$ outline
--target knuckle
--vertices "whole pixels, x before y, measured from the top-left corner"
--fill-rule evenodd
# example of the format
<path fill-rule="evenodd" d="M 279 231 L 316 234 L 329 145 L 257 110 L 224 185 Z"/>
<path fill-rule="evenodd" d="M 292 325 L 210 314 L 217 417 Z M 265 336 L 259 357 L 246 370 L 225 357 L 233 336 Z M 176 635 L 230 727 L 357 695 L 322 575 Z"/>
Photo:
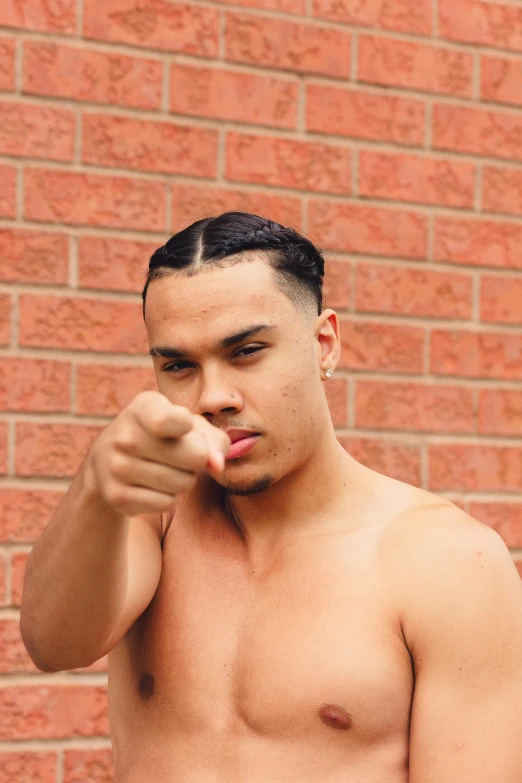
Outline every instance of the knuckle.
<path fill-rule="evenodd" d="M 156 437 L 162 437 L 166 431 L 168 427 L 168 418 L 165 412 L 156 412 L 150 417 L 149 424 L 149 430 L 152 435 Z"/>
<path fill-rule="evenodd" d="M 110 471 L 111 475 L 120 480 L 125 480 L 128 475 L 129 466 L 129 462 L 125 454 L 116 452 L 112 456 L 110 467 Z"/>
<path fill-rule="evenodd" d="M 117 450 L 127 454 L 135 454 L 137 449 L 136 434 L 134 428 L 125 423 L 118 428 L 117 427 L 114 438 L 114 445 Z"/>
<path fill-rule="evenodd" d="M 128 491 L 124 486 L 114 483 L 106 489 L 106 497 L 109 504 L 117 508 L 125 507 L 129 501 L 129 495 Z"/>
<path fill-rule="evenodd" d="M 148 405 L 155 400 L 158 393 L 154 391 L 150 390 L 146 390 L 138 393 L 131 402 L 129 407 L 135 407 L 141 408 Z"/>

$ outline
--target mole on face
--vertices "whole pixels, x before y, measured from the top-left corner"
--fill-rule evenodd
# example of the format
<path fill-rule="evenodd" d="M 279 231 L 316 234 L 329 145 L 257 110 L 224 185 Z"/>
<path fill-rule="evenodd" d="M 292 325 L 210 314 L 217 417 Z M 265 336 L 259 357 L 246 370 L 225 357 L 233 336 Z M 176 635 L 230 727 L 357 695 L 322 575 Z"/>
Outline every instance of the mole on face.
<path fill-rule="evenodd" d="M 349 713 L 341 707 L 331 704 L 324 704 L 319 711 L 320 719 L 326 724 L 334 728 L 342 730 L 349 730 L 352 726 L 352 719 Z"/>
<path fill-rule="evenodd" d="M 151 698 L 154 692 L 154 679 L 150 672 L 142 675 L 139 682 L 139 693 L 142 699 L 147 700 Z"/>

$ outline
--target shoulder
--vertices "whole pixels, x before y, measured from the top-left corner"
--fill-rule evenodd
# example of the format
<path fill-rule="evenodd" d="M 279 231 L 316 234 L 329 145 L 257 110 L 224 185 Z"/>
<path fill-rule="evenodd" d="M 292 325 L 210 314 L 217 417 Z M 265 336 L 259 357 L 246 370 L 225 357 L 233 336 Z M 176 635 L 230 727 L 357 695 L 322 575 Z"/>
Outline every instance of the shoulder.
<path fill-rule="evenodd" d="M 499 607 L 518 621 L 522 621 L 522 583 L 508 548 L 498 533 L 467 514 L 454 505 L 441 499 L 439 504 L 411 509 L 398 520 L 388 534 L 388 548 L 393 566 L 394 580 L 401 609 L 401 624 L 405 640 L 411 653 L 419 653 L 433 645 L 437 636 L 446 633 L 450 639 L 452 629 L 468 627 L 470 623 L 485 626 L 493 623 L 498 616 Z"/>

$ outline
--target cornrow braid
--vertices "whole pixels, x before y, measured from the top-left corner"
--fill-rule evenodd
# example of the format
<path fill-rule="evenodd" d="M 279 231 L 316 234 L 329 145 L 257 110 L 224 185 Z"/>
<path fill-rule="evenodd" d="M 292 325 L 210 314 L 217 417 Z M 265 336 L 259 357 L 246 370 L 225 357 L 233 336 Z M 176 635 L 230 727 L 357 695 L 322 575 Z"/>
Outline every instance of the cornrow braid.
<path fill-rule="evenodd" d="M 324 274 L 324 259 L 320 251 L 306 238 L 293 229 L 251 213 L 229 212 L 214 218 L 208 218 L 197 221 L 171 238 L 166 244 L 155 252 L 150 260 L 149 271 L 143 294 L 144 307 L 148 284 L 172 270 L 183 269 L 187 275 L 199 273 L 203 267 L 218 266 L 228 257 L 238 256 L 230 262 L 236 263 L 244 259 L 243 253 L 256 250 L 265 251 L 267 261 L 277 274 L 281 287 L 296 305 L 305 305 L 313 299 L 320 315 L 323 306 L 322 289 Z"/>

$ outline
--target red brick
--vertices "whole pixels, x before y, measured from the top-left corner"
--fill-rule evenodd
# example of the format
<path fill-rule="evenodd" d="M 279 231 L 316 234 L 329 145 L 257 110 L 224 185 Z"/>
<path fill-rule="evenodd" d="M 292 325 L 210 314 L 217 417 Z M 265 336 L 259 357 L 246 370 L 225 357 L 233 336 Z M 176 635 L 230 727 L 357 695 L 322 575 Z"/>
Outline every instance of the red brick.
<path fill-rule="evenodd" d="M 79 364 L 77 368 L 77 413 L 106 416 L 116 416 L 140 392 L 144 390 L 158 390 L 153 367 L 118 366 L 103 364 Z"/>
<path fill-rule="evenodd" d="M 272 11 L 276 11 L 298 15 L 307 15 L 307 5 L 306 0 L 216 0 L 222 4 L 230 4 Z"/>
<path fill-rule="evenodd" d="M 522 10 L 515 4 L 510 4 L 480 0 L 439 0 L 439 34 L 443 37 L 452 40 L 510 49 L 522 51 Z"/>
<path fill-rule="evenodd" d="M 227 60 L 282 69 L 288 69 L 294 72 L 313 73 L 337 77 L 348 78 L 350 74 L 352 35 L 347 31 L 310 23 L 299 23 L 262 16 L 229 12 L 226 19 L 225 42 Z"/>
<path fill-rule="evenodd" d="M 481 58 L 481 96 L 483 100 L 493 101 L 522 106 L 522 93 L 520 87 L 522 83 L 522 59 L 511 57 L 489 55 L 483 54 Z"/>
<path fill-rule="evenodd" d="M 511 324 L 522 324 L 522 311 L 520 305 L 522 301 L 522 277 L 502 277 L 490 275 L 484 275 L 481 280 L 480 301 L 480 317 L 482 321 Z"/>
<path fill-rule="evenodd" d="M 522 226 L 512 223 L 464 217 L 453 217 L 438 215 L 435 219 L 434 259 L 438 261 L 469 265 L 522 269 Z"/>
<path fill-rule="evenodd" d="M 522 547 L 522 504 L 513 502 L 472 502 L 470 506 L 470 514 L 484 524 L 494 529 L 502 538 L 508 547 Z"/>
<path fill-rule="evenodd" d="M 422 35 L 430 35 L 432 31 L 432 7 L 431 0 L 359 0 L 355 3 L 351 0 L 314 0 L 313 11 L 314 16 L 359 26 L 372 27 Z"/>
<path fill-rule="evenodd" d="M 27 685 L 4 686 L 0 691 L 0 740 L 57 739 L 76 737 L 108 736 L 107 703 L 106 688 L 101 686 L 56 685 L 50 682 L 47 686 L 37 685 L 33 686 Z"/>
<path fill-rule="evenodd" d="M 522 171 L 492 166 L 485 166 L 483 172 L 483 205 L 484 211 L 522 215 Z"/>
<path fill-rule="evenodd" d="M 389 439 L 384 440 L 373 438 L 365 438 L 350 436 L 338 437 L 339 442 L 352 457 L 369 468 L 378 472 L 414 486 L 421 486 L 421 452 L 419 446 Z"/>
<path fill-rule="evenodd" d="M 43 752 L 37 751 L 1 751 L 0 756 L 0 783 L 55 783 L 58 769 L 58 759 L 56 751 Z"/>
<path fill-rule="evenodd" d="M 15 543 L 33 543 L 39 537 L 61 499 L 64 492 L 53 490 L 27 489 L 14 488 L 3 486 L 0 490 L 0 541 Z"/>
<path fill-rule="evenodd" d="M 165 0 L 90 0 L 85 0 L 84 17 L 84 37 L 93 39 L 124 43 L 155 49 L 213 57 L 218 55 L 219 26 L 220 22 L 219 11 L 209 6 L 199 6 Z"/>
<path fill-rule="evenodd" d="M 146 59 L 142 57 L 132 57 L 118 53 L 98 52 L 55 43 L 28 40 L 24 42 L 23 87 L 24 92 L 48 96 L 149 109 L 161 108 L 163 73 L 163 63 L 158 59 Z"/>
<path fill-rule="evenodd" d="M 14 218 L 16 214 L 17 171 L 14 167 L 0 164 L 0 217 L 7 218 Z"/>
<path fill-rule="evenodd" d="M 8 442 L 7 441 L 8 435 L 7 422 L 0 422 L 0 475 L 4 475 L 7 471 Z"/>
<path fill-rule="evenodd" d="M 64 757 L 64 783 L 79 783 L 83 781 L 87 783 L 112 783 L 113 779 L 113 750 L 109 749 L 65 750 Z"/>
<path fill-rule="evenodd" d="M 10 295 L 6 294 L 0 294 L 0 345 L 8 345 L 11 338 L 11 319 L 12 303 Z"/>
<path fill-rule="evenodd" d="M 79 282 L 81 287 L 106 290 L 134 292 L 141 293 L 145 282 L 150 257 L 160 244 L 158 241 L 152 242 L 101 237 L 85 236 L 79 239 Z"/>
<path fill-rule="evenodd" d="M 104 656 L 104 657 L 87 667 L 69 670 L 73 673 L 106 673 L 108 670 L 108 656 Z"/>
<path fill-rule="evenodd" d="M 302 202 L 300 198 L 288 195 L 282 196 L 272 194 L 266 191 L 248 191 L 227 187 L 216 187 L 209 185 L 190 185 L 172 183 L 172 223 L 174 230 L 178 231 L 187 226 L 197 219 L 215 216 L 228 211 L 243 211 L 266 216 L 284 225 L 300 230 L 302 226 Z"/>
<path fill-rule="evenodd" d="M 70 350 L 89 350 L 101 352 L 137 353 L 148 353 L 148 348 L 140 303 L 117 301 L 112 301 L 75 297 L 24 294 L 20 298 L 20 345 L 44 348 L 58 348 Z"/>
<path fill-rule="evenodd" d="M 11 605 L 18 608 L 21 606 L 23 591 L 25 572 L 29 555 L 29 553 L 25 551 L 16 551 L 11 553 Z"/>
<path fill-rule="evenodd" d="M 25 170 L 25 218 L 31 220 L 82 225 L 94 225 L 150 231 L 163 231 L 165 226 L 166 196 L 165 187 L 162 182 L 124 177 L 30 168 Z"/>
<path fill-rule="evenodd" d="M 306 126 L 308 131 L 415 146 L 424 145 L 425 129 L 425 103 L 421 100 L 379 94 L 346 87 L 335 87 L 314 83 L 306 85 Z"/>
<path fill-rule="evenodd" d="M 363 150 L 359 156 L 359 195 L 369 197 L 447 206 L 472 208 L 474 203 L 475 181 L 475 164 L 447 159 L 422 157 L 398 153 Z"/>
<path fill-rule="evenodd" d="M 38 671 L 28 655 L 21 637 L 20 630 L 19 621 L 14 619 L 1 619 L 0 620 L 0 674 L 13 673 L 35 672 Z M 0 769 L 2 757 L 0 754 Z M 2 777 L 0 772 L 0 782 Z"/>
<path fill-rule="evenodd" d="M 165 122 L 144 120 L 93 113 L 84 113 L 82 161 L 86 163 L 155 172 L 190 175 L 204 177 L 216 177 L 216 167 L 218 132 L 213 129 L 177 125 L 173 121 Z"/>
<path fill-rule="evenodd" d="M 358 41 L 358 68 L 357 75 L 359 81 L 411 89 L 468 97 L 472 97 L 473 85 L 473 71 L 474 57 L 470 53 L 444 47 L 393 39 L 370 35 L 360 35 Z"/>
<path fill-rule="evenodd" d="M 170 111 L 181 114 L 283 128 L 296 128 L 299 88 L 298 81 L 207 67 L 199 67 L 183 64 L 173 64 L 171 68 Z"/>
<path fill-rule="evenodd" d="M 352 151 L 345 147 L 308 141 L 298 141 L 281 138 L 242 134 L 231 132 L 227 135 L 226 154 L 226 177 L 231 180 L 257 183 L 339 194 L 347 194 L 351 193 L 352 167 Z"/>
<path fill-rule="evenodd" d="M 331 378 L 325 384 L 325 392 L 333 425 L 336 427 L 346 427 L 348 423 L 348 383 L 346 379 L 340 378 Z"/>
<path fill-rule="evenodd" d="M 473 280 L 471 276 L 453 273 L 367 263 L 359 263 L 356 272 L 356 310 L 360 311 L 441 318 L 460 319 L 470 319 L 472 314 Z"/>
<path fill-rule="evenodd" d="M 422 259 L 426 257 L 427 249 L 427 215 L 411 211 L 364 206 L 360 204 L 339 203 L 316 199 L 309 199 L 309 225 L 308 230 L 312 240 L 328 250 L 377 255 Z"/>
<path fill-rule="evenodd" d="M 5 91 L 13 91 L 15 88 L 15 58 L 16 44 L 15 40 L 10 38 L 0 37 L 0 90 Z"/>
<path fill-rule="evenodd" d="M 341 321 L 341 347 L 342 351 L 339 367 L 343 369 L 358 370 L 383 370 L 393 373 L 423 373 L 423 359 L 425 334 L 423 328 L 386 323 Z"/>
<path fill-rule="evenodd" d="M 344 261 L 337 261 L 327 257 L 325 265 L 325 272 L 323 294 L 326 307 L 338 309 L 351 309 L 352 287 L 352 265 Z"/>
<path fill-rule="evenodd" d="M 72 161 L 74 152 L 75 128 L 76 124 L 74 112 L 68 109 L 54 108 L 47 106 L 37 106 L 3 101 L 0 105 L 0 114 L 2 118 L 0 125 L 0 154 L 7 155 L 49 159 L 59 161 Z"/>
<path fill-rule="evenodd" d="M 504 112 L 472 107 L 457 106 L 450 104 L 436 104 L 433 109 L 433 148 L 503 158 L 522 160 L 522 117 Z"/>
<path fill-rule="evenodd" d="M 69 240 L 65 234 L 17 229 L 0 229 L 0 282 L 12 282 L 54 284 L 66 284 L 68 279 L 68 268 Z"/>
<path fill-rule="evenodd" d="M 522 467 L 522 451 L 519 446 L 511 447 L 469 444 L 444 444 L 430 445 L 429 452 L 429 488 L 436 491 L 451 490 L 473 492 L 502 491 L 519 492 Z"/>
<path fill-rule="evenodd" d="M 8 605 L 9 598 L 7 594 L 7 580 L 8 560 L 7 555 L 0 551 L 0 607 L 4 607 Z"/>
<path fill-rule="evenodd" d="M 70 363 L 61 361 L 44 360 L 10 357 L 0 357 L 0 410 L 31 412 L 66 412 L 70 410 L 70 382 L 71 372 Z"/>
<path fill-rule="evenodd" d="M 46 32 L 54 32 L 63 34 L 74 35 L 76 31 L 76 0 L 62 0 L 58 3 L 50 3 L 46 0 L 2 0 L 0 7 L 0 26 L 23 28 L 27 30 Z"/>
<path fill-rule="evenodd" d="M 82 460 L 102 428 L 98 426 L 92 426 L 57 423 L 53 424 L 29 422 L 18 422 L 16 430 L 16 473 L 21 476 L 68 477 L 74 476 Z"/>
<path fill-rule="evenodd" d="M 518 572 L 521 578 L 522 578 L 522 560 L 515 560 L 514 562 Z"/>
<path fill-rule="evenodd" d="M 466 388 L 451 386 L 360 380 L 356 384 L 355 411 L 355 426 L 361 428 L 413 430 L 432 432 L 472 433 L 474 425 L 473 390 Z"/>
<path fill-rule="evenodd" d="M 16 608 L 20 608 L 22 602 L 25 571 L 29 555 L 29 552 L 11 552 L 11 596 L 10 605 Z"/>
<path fill-rule="evenodd" d="M 494 333 L 474 332 L 456 329 L 452 330 L 433 329 L 431 337 L 431 372 L 440 375 L 452 375 L 475 378 L 494 378 L 506 380 L 522 380 L 522 335 L 514 333 Z"/>
<path fill-rule="evenodd" d="M 478 421 L 478 430 L 480 434 L 491 435 L 522 436 L 522 392 L 510 389 L 488 389 L 479 390 Z"/>

